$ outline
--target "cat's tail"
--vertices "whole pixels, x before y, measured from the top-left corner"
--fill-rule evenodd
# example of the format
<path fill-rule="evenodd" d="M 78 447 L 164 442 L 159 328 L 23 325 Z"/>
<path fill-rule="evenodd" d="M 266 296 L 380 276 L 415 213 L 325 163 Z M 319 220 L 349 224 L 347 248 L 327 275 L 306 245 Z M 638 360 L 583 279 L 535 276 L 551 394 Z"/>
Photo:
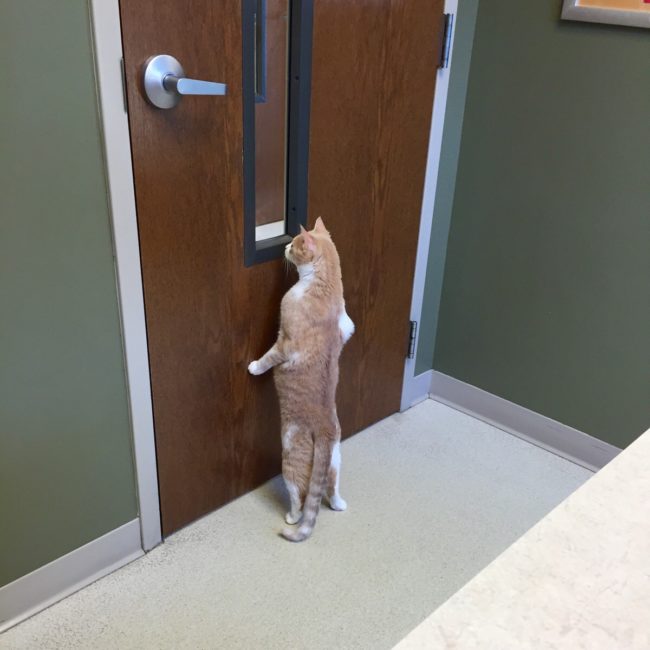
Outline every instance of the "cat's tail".
<path fill-rule="evenodd" d="M 314 451 L 312 471 L 308 490 L 303 507 L 303 518 L 300 526 L 296 529 L 285 528 L 282 532 L 282 536 L 289 541 L 296 542 L 304 541 L 312 534 L 323 495 L 325 491 L 328 472 L 330 466 L 333 446 L 330 440 L 322 434 L 314 437 Z"/>

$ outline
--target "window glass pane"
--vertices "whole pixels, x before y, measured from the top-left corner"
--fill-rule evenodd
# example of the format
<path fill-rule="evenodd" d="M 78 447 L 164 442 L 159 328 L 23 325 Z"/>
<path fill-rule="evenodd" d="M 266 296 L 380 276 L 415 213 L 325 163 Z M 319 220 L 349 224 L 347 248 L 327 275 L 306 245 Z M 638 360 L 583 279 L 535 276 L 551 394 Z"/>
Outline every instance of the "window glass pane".
<path fill-rule="evenodd" d="M 289 45 L 289 0 L 256 0 L 255 31 L 255 217 L 257 241 L 285 234 L 287 174 L 288 65 Z"/>

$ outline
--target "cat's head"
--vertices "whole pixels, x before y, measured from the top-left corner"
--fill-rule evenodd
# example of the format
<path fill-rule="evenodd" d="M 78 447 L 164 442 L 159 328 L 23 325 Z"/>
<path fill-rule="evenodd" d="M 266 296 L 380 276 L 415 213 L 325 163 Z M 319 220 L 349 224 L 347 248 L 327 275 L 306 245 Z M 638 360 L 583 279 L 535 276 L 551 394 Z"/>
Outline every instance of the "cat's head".
<path fill-rule="evenodd" d="M 314 263 L 324 255 L 327 255 L 333 247 L 332 241 L 329 233 L 325 227 L 322 219 L 318 216 L 313 231 L 307 231 L 301 225 L 301 232 L 285 247 L 285 257 L 291 262 L 297 266 Z"/>

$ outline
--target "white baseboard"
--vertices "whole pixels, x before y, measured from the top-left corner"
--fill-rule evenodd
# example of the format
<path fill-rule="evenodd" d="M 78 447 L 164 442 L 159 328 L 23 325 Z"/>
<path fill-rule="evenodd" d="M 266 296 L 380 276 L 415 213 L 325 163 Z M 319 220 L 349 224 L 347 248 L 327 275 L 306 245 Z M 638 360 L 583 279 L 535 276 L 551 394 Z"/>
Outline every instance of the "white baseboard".
<path fill-rule="evenodd" d="M 611 444 L 604 442 L 578 430 L 437 371 L 433 371 L 430 392 L 433 399 L 466 413 L 551 452 L 593 471 L 600 469 L 613 459 L 621 450 Z"/>
<path fill-rule="evenodd" d="M 429 370 L 424 373 L 409 378 L 405 376 L 402 392 L 401 405 L 400 410 L 404 411 L 418 403 L 428 398 L 430 393 L 433 374 L 433 370 Z"/>
<path fill-rule="evenodd" d="M 144 554 L 141 544 L 139 519 L 136 518 L 99 538 L 0 588 L 0 633 L 115 570 Z"/>

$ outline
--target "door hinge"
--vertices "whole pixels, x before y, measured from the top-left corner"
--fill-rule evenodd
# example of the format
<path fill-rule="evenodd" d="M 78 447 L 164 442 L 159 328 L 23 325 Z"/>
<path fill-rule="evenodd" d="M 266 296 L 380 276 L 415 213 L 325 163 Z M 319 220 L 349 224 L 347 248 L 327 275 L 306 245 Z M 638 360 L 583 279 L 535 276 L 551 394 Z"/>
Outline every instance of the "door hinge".
<path fill-rule="evenodd" d="M 120 60 L 121 75 L 123 96 L 123 104 L 124 112 L 128 114 L 127 105 L 126 75 L 124 60 L 122 57 Z"/>
<path fill-rule="evenodd" d="M 448 13 L 450 14 L 444 14 L 444 25 L 441 54 L 438 68 L 443 69 L 448 67 L 450 58 L 452 37 L 454 22 L 454 14 Z"/>
<path fill-rule="evenodd" d="M 410 325 L 409 338 L 407 358 L 412 360 L 415 356 L 416 345 L 417 331 L 418 325 L 417 321 L 410 321 Z"/>

